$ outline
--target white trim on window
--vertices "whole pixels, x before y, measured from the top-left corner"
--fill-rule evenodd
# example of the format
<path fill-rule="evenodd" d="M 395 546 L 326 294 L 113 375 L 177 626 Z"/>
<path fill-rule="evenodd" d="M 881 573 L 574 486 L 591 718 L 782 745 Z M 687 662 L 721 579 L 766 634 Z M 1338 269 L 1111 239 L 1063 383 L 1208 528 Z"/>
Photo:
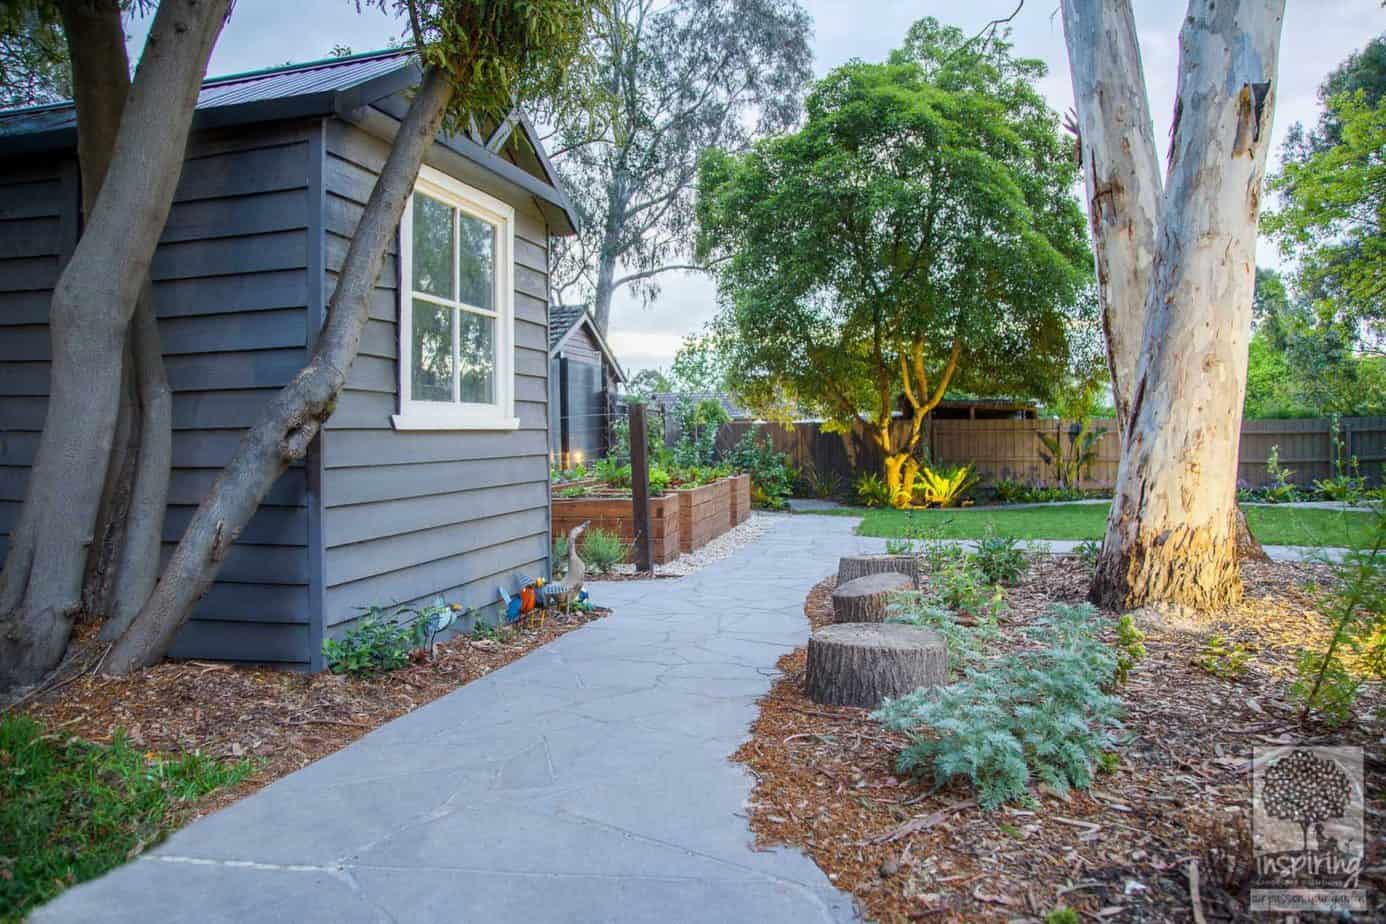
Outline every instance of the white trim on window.
<path fill-rule="evenodd" d="M 494 311 L 412 290 L 412 259 L 414 195 L 407 202 L 399 227 L 399 326 L 399 413 L 391 417 L 395 430 L 516 430 L 520 424 L 514 413 L 514 208 L 499 200 L 427 165 L 421 168 L 415 190 L 495 227 Z M 453 402 L 412 400 L 412 309 L 414 298 L 453 309 Z M 459 399 L 458 342 L 460 325 L 456 311 L 494 319 L 494 403 L 463 403 Z M 459 236 L 454 222 L 454 295 L 459 294 L 457 286 Z"/>

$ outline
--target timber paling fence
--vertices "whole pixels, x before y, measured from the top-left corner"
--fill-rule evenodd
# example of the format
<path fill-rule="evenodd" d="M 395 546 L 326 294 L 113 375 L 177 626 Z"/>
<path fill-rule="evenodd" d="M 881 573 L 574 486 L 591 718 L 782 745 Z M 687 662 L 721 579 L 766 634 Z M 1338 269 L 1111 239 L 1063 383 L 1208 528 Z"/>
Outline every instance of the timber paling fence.
<path fill-rule="evenodd" d="M 1265 460 L 1277 445 L 1280 465 L 1294 472 L 1290 480 L 1304 487 L 1333 474 L 1335 460 L 1356 457 L 1362 474 L 1375 484 L 1382 484 L 1386 450 L 1386 417 L 1338 418 L 1337 450 L 1334 446 L 1333 422 L 1330 418 L 1247 420 L 1242 423 L 1238 481 L 1253 488 L 1270 483 Z M 972 463 L 986 485 L 1002 478 L 1046 484 L 1055 483 L 1055 466 L 1045 461 L 1039 434 L 1058 436 L 1065 447 L 1078 424 L 1050 419 L 1008 419 L 986 420 L 942 419 L 929 422 L 924 440 L 932 460 L 944 464 Z M 838 475 L 845 490 L 860 472 L 881 472 L 883 455 L 863 426 L 848 433 L 827 432 L 816 422 L 798 422 L 789 426 L 736 421 L 722 426 L 717 441 L 718 451 L 728 451 L 749 429 L 760 428 L 778 451 L 787 453 L 796 466 L 825 476 Z M 1097 441 L 1097 456 L 1082 484 L 1089 488 L 1111 488 L 1115 483 L 1120 450 L 1115 420 L 1092 420 L 1091 429 L 1108 431 Z M 896 420 L 895 426 L 904 432 L 909 422 Z"/>

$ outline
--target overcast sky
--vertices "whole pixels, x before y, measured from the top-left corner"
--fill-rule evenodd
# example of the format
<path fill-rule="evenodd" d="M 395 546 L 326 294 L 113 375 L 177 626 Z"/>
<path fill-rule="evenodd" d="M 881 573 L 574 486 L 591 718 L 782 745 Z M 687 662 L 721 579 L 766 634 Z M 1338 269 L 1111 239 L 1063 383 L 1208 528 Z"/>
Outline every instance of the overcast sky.
<path fill-rule="evenodd" d="M 323 57 L 338 43 L 360 51 L 382 48 L 402 30 L 376 8 L 357 13 L 351 0 L 237 0 L 233 15 L 214 52 L 209 73 L 216 75 Z M 1289 0 L 1282 41 L 1273 147 L 1278 150 L 1286 128 L 1296 121 L 1311 122 L 1317 114 L 1316 89 L 1327 71 L 1386 27 L 1386 15 L 1378 0 Z M 896 46 L 914 21 L 930 14 L 974 34 L 989 20 L 1010 14 L 1017 0 L 913 0 L 801 0 L 815 19 L 815 71 L 821 75 L 852 58 L 880 61 Z M 611 322 L 613 347 L 628 370 L 667 365 L 683 335 L 700 328 L 715 313 L 715 287 L 695 274 L 672 273 L 664 277 L 662 297 L 647 309 L 628 296 L 618 294 Z M 1163 145 L 1168 133 L 1176 77 L 1178 32 L 1185 0 L 1134 0 L 1157 142 Z M 1028 0 L 1011 25 L 1017 54 L 1045 60 L 1051 71 L 1040 87 L 1056 111 L 1066 111 L 1073 103 L 1057 0 Z M 1274 253 L 1262 242 L 1261 263 L 1274 263 Z M 133 39 L 138 44 L 144 31 L 136 23 Z"/>

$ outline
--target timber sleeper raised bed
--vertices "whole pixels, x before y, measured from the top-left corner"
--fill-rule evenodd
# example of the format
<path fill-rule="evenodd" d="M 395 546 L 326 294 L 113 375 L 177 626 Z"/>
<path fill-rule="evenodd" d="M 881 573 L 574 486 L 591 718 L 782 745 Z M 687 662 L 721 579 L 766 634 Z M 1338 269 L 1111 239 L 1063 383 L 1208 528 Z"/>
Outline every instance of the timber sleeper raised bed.
<path fill-rule="evenodd" d="M 693 488 L 674 488 L 650 499 L 652 556 L 656 564 L 666 564 L 684 553 L 696 550 L 750 516 L 749 476 L 739 474 Z M 595 528 L 602 528 L 614 533 L 627 543 L 634 543 L 633 506 L 629 492 L 595 486 L 581 497 L 563 497 L 560 493 L 565 485 L 553 487 L 551 533 L 553 537 L 565 536 L 572 527 L 586 520 Z M 626 560 L 633 560 L 633 547 Z"/>

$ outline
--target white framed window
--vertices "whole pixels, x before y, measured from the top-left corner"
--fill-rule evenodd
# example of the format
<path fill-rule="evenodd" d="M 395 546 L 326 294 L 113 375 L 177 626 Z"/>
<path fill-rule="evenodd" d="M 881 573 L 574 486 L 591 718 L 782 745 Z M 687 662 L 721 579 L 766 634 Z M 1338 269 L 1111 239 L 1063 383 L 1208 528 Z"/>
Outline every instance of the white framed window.
<path fill-rule="evenodd" d="M 397 430 L 481 429 L 516 430 L 513 397 L 513 209 L 499 200 L 425 165 L 401 219 L 399 257 L 399 413 L 392 418 Z"/>

